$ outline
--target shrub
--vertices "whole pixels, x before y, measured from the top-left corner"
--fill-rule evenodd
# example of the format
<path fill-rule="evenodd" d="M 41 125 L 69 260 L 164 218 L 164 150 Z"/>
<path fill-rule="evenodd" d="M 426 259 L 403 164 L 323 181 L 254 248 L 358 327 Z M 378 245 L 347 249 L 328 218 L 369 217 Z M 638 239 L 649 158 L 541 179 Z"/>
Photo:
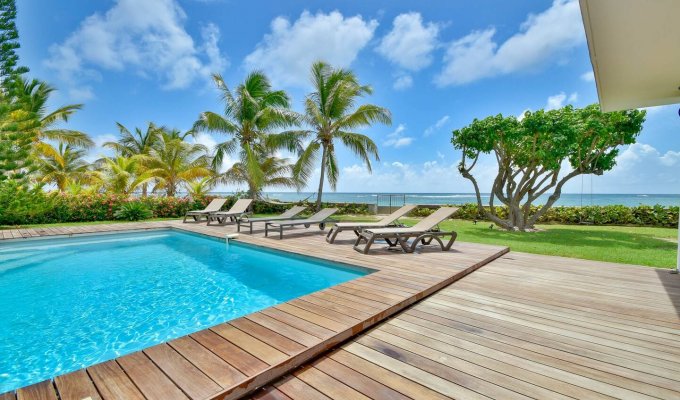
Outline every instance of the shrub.
<path fill-rule="evenodd" d="M 27 190 L 14 181 L 8 180 L 0 183 L 0 225 L 14 225 L 24 223 L 24 221 L 32 221 L 43 222 L 45 219 L 45 215 L 53 208 L 53 200 L 39 188 Z"/>
<path fill-rule="evenodd" d="M 119 220 L 136 221 L 152 218 L 153 212 L 146 207 L 146 205 L 141 202 L 129 202 L 124 204 L 117 209 L 114 214 L 115 219 Z"/>

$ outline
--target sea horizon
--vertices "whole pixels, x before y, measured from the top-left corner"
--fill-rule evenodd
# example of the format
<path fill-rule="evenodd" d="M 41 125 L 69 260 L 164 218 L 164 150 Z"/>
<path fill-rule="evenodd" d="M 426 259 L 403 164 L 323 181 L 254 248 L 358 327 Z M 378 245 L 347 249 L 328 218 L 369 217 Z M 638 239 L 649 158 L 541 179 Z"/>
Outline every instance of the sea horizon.
<path fill-rule="evenodd" d="M 322 201 L 327 202 L 350 203 L 362 203 L 388 205 L 391 196 L 393 204 L 399 204 L 442 205 L 446 204 L 457 205 L 477 202 L 475 193 L 435 192 L 413 192 L 409 193 L 383 192 L 325 192 L 322 197 Z M 587 194 L 575 193 L 563 193 L 554 206 L 570 206 L 613 205 L 636 206 L 643 205 L 680 206 L 680 194 L 612 193 Z M 269 191 L 263 193 L 267 199 L 288 202 L 307 200 L 314 201 L 316 197 L 316 192 L 286 192 Z M 534 204 L 544 204 L 549 195 L 543 195 Z M 235 192 L 223 192 L 215 191 L 210 194 L 219 195 L 232 194 Z M 489 193 L 482 193 L 482 198 L 485 205 L 488 200 Z"/>

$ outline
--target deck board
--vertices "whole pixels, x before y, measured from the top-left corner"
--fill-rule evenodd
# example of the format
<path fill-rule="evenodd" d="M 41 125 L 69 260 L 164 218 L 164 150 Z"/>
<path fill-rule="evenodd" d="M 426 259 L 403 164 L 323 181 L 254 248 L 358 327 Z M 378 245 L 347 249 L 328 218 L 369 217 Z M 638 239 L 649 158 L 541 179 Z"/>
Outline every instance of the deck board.
<path fill-rule="evenodd" d="M 458 397 L 513 398 L 663 399 L 680 398 L 680 322 L 680 297 L 677 288 L 680 277 L 656 269 L 511 252 L 364 332 L 309 365 L 321 370 L 325 362 L 338 363 L 354 372 L 344 375 L 343 384 L 368 395 L 365 382 L 373 381 L 410 398 Z M 307 382 L 318 391 L 324 391 L 325 382 Z M 581 303 L 574 300 L 573 288 L 580 288 Z M 638 278 L 645 285 L 641 293 L 633 283 Z M 263 388 L 260 393 L 266 393 L 277 382 Z M 369 395 L 373 398 L 390 398 L 386 396 Z"/>
<path fill-rule="evenodd" d="M 298 366 L 471 272 L 508 251 L 506 247 L 456 243 L 452 251 L 444 253 L 427 248 L 413 255 L 383 250 L 377 245 L 369 256 L 354 251 L 350 245 L 353 235 L 339 236 L 337 246 L 325 243 L 323 231 L 312 229 L 287 232 L 284 240 L 263 237 L 262 233 L 242 235 L 237 240 L 250 244 L 371 269 L 371 274 L 312 294 L 288 301 L 235 320 L 89 368 L 77 373 L 78 381 L 73 381 L 84 394 L 87 390 L 103 399 L 140 398 L 192 399 L 237 398 L 278 377 L 294 371 Z M 21 238 L 43 236 L 107 233 L 122 231 L 173 228 L 222 238 L 236 230 L 233 226 L 208 227 L 203 224 L 183 224 L 178 221 L 164 221 L 12 230 L 2 232 L 2 237 Z M 313 366 L 307 373 L 289 375 L 288 381 L 272 387 L 266 395 L 293 397 L 305 392 L 321 398 L 350 394 L 365 395 L 362 391 L 350 387 L 309 391 L 310 385 L 342 381 Z M 55 379 L 56 390 L 70 391 L 68 377 Z M 364 379 L 363 384 L 376 392 L 382 383 L 371 384 Z M 421 384 L 418 390 L 410 389 L 410 393 L 430 393 Z"/>

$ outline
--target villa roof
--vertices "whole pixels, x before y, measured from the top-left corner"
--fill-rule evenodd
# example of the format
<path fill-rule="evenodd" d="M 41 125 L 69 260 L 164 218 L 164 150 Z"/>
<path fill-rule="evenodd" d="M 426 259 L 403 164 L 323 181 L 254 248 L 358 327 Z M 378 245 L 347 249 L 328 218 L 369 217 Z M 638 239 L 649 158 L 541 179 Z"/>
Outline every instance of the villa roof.
<path fill-rule="evenodd" d="M 604 111 L 608 111 L 680 103 L 680 24 L 677 19 L 680 14 L 680 2 L 676 0 L 657 0 L 653 2 L 634 0 L 580 0 L 580 4 L 601 107 Z"/>

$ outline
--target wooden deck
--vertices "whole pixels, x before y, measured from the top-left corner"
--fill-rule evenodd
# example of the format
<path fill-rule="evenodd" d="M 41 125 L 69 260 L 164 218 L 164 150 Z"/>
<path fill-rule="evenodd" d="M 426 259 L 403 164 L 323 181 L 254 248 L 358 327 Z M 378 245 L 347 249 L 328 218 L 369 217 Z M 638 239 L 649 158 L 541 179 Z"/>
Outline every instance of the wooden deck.
<path fill-rule="evenodd" d="M 318 228 L 287 233 L 286 239 L 264 238 L 260 231 L 252 235 L 240 235 L 239 240 L 247 243 L 374 269 L 374 273 L 246 316 L 184 337 L 24 388 L 0 396 L 0 400 L 17 399 L 156 399 L 230 399 L 239 397 L 291 371 L 393 314 L 444 287 L 507 252 L 505 247 L 457 243 L 450 252 L 426 250 L 419 254 L 401 254 L 376 248 L 369 256 L 354 251 L 350 245 L 353 235 L 350 231 L 333 245 L 326 244 Z M 88 226 L 0 231 L 3 237 L 8 239 L 170 227 L 221 237 L 235 231 L 234 227 L 208 227 L 203 224 L 184 224 L 169 222 L 94 225 Z"/>
<path fill-rule="evenodd" d="M 680 277 L 664 270 L 517 253 L 511 252 L 353 339 L 337 349 L 256 392 L 252 399 L 439 399 L 446 398 L 479 399 L 483 398 L 508 399 L 528 398 L 543 399 L 651 399 L 680 399 Z"/>

